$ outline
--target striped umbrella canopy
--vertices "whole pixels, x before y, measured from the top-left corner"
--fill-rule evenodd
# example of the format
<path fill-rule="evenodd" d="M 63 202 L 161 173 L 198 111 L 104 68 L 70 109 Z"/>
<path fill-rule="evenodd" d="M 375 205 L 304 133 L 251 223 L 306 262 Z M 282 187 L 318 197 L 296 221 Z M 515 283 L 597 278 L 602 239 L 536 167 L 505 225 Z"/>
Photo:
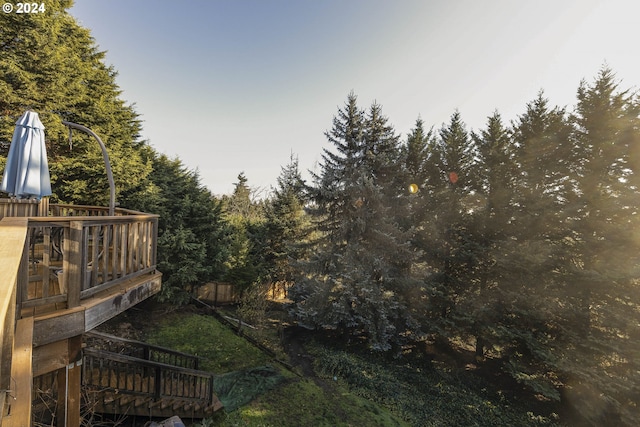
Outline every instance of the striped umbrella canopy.
<path fill-rule="evenodd" d="M 9 151 L 0 190 L 8 193 L 19 198 L 39 198 L 52 194 L 49 170 L 45 144 L 44 126 L 40 120 L 38 114 L 32 111 L 26 111 L 17 122 Z"/>

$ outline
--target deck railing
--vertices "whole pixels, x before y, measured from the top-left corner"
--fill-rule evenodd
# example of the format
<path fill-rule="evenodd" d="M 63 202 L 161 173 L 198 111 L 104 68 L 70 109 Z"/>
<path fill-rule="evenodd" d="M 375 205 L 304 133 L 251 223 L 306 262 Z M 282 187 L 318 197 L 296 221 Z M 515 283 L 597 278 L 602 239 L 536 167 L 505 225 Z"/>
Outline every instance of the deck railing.
<path fill-rule="evenodd" d="M 33 199 L 0 198 L 0 219 L 7 217 L 23 217 L 44 216 L 48 215 L 48 199 L 37 200 Z"/>
<path fill-rule="evenodd" d="M 199 369 L 200 357 L 159 346 L 154 345 L 139 341 L 123 338 L 100 332 L 94 331 L 90 331 L 84 334 L 84 341 L 87 348 L 91 348 L 133 357 L 139 359 L 162 363 L 174 366 L 197 370 Z"/>
<path fill-rule="evenodd" d="M 152 361 L 138 359 L 134 357 L 87 348 L 84 350 L 83 375 L 84 385 L 96 387 L 103 391 L 114 390 L 121 394 L 129 394 L 151 397 L 155 399 L 169 398 L 175 400 L 196 402 L 205 408 L 214 405 L 216 398 L 214 393 L 213 384 L 214 377 L 211 373 Z"/>
<path fill-rule="evenodd" d="M 23 258 L 22 270 L 18 280 L 17 302 L 20 309 L 66 303 L 67 308 L 77 307 L 82 299 L 88 298 L 103 290 L 146 273 L 154 272 L 156 265 L 156 245 L 158 216 L 120 209 L 116 212 L 116 216 L 107 216 L 108 209 L 84 206 L 50 205 L 50 212 L 56 216 L 29 217 L 27 241 Z"/>
<path fill-rule="evenodd" d="M 18 314 L 26 310 L 43 311 L 41 307 L 70 308 L 78 306 L 81 301 L 109 288 L 155 270 L 156 266 L 156 243 L 158 228 L 158 216 L 120 208 L 116 209 L 115 216 L 110 216 L 108 207 L 55 204 L 50 205 L 46 199 L 40 200 L 0 199 L 0 217 L 27 217 L 27 235 L 17 279 L 16 300 Z M 22 248 L 12 248 L 15 252 Z"/>

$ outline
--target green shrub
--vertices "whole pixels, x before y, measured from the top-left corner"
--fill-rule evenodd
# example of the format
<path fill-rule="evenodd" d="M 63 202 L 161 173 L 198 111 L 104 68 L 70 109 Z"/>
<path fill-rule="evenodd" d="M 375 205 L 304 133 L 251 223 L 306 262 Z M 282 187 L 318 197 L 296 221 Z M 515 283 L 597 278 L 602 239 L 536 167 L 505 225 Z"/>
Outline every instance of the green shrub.
<path fill-rule="evenodd" d="M 434 367 L 420 367 L 407 364 L 390 363 L 372 355 L 368 358 L 355 354 L 319 347 L 316 351 L 315 367 L 318 372 L 327 377 L 337 377 L 346 382 L 354 393 L 383 405 L 413 425 L 428 426 L 470 426 L 525 425 L 534 426 L 553 425 L 552 421 L 544 417 L 510 406 L 499 396 L 492 396 L 483 389 L 480 380 L 469 375 L 463 375 Z"/>

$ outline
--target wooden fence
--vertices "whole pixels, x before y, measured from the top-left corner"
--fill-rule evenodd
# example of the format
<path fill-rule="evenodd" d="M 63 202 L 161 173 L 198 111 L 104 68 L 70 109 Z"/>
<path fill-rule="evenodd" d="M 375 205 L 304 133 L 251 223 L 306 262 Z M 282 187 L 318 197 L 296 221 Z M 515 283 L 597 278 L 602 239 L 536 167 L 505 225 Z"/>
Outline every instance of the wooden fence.
<path fill-rule="evenodd" d="M 232 284 L 228 283 L 211 282 L 198 287 L 198 299 L 215 305 L 228 304 L 232 304 L 238 302 L 238 297 Z"/>

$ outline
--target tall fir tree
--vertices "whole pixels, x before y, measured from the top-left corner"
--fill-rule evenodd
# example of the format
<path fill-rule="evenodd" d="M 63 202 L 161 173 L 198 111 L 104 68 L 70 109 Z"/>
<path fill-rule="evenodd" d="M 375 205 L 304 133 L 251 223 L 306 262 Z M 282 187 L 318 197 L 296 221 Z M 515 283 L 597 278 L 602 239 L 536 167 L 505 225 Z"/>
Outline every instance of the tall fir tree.
<path fill-rule="evenodd" d="M 247 184 L 248 180 L 246 177 L 244 172 L 240 172 L 237 178 L 237 182 L 234 185 L 234 189 L 232 194 L 224 198 L 226 206 L 226 211 L 231 215 L 237 215 L 249 218 L 252 214 L 253 210 L 253 203 L 251 199 L 251 189 Z"/>
<path fill-rule="evenodd" d="M 433 138 L 433 134 L 432 130 L 425 131 L 424 127 L 424 123 L 422 119 L 418 118 L 413 128 L 408 134 L 406 143 L 403 148 L 403 155 L 405 162 L 404 167 L 408 176 L 405 182 L 408 189 L 412 183 L 418 187 L 411 191 L 418 192 L 428 180 L 429 172 L 426 168 L 426 164 L 429 153 L 428 148 Z"/>
<path fill-rule="evenodd" d="M 594 424 L 612 420 L 621 423 L 632 423 L 638 412 L 631 402 L 639 397 L 636 386 L 640 381 L 637 358 L 640 353 L 640 347 L 628 332 L 637 327 L 640 299 L 638 295 L 638 276 L 640 264 L 638 240 L 633 230 L 638 228 L 639 195 L 637 184 L 638 147 L 640 143 L 640 100 L 634 92 L 620 90 L 611 69 L 603 68 L 592 84 L 582 82 L 578 90 L 578 102 L 572 119 L 575 125 L 575 152 L 576 158 L 573 177 L 576 186 L 570 209 L 571 215 L 568 224 L 573 232 L 570 263 L 567 269 L 566 305 L 570 310 L 566 319 L 572 333 L 567 337 L 565 347 L 571 349 L 572 359 L 564 360 L 561 366 L 570 385 L 565 396 Z"/>
<path fill-rule="evenodd" d="M 229 196 L 224 196 L 223 201 L 225 216 L 230 226 L 230 230 L 227 236 L 227 242 L 229 250 L 229 256 L 225 263 L 227 270 L 224 279 L 233 284 L 241 299 L 247 290 L 256 284 L 263 282 L 268 274 L 267 257 L 268 247 L 263 203 L 252 199 L 252 191 L 244 172 L 240 172 L 233 193 Z"/>
<path fill-rule="evenodd" d="M 474 212 L 476 202 L 472 190 L 475 184 L 473 175 L 474 147 L 459 112 L 454 112 L 448 125 L 443 126 L 428 158 L 429 162 L 427 168 L 433 171 L 428 195 L 417 208 L 424 211 L 424 219 L 420 225 L 420 232 L 417 238 L 423 251 L 423 261 L 429 266 L 425 282 L 429 302 L 424 308 L 424 321 L 430 332 L 445 338 L 451 337 L 459 332 L 455 329 L 455 318 L 458 312 L 458 305 L 465 294 L 469 282 L 474 261 L 474 251 L 469 218 Z"/>
<path fill-rule="evenodd" d="M 278 186 L 274 190 L 272 198 L 268 201 L 265 211 L 265 222 L 267 243 L 266 248 L 265 260 L 269 270 L 269 279 L 277 290 L 286 291 L 294 281 L 294 265 L 306 259 L 306 242 L 309 231 L 309 225 L 305 209 L 305 184 L 300 174 L 297 157 L 292 155 L 289 164 L 283 168 L 277 180 Z"/>
<path fill-rule="evenodd" d="M 388 189 L 393 180 L 392 171 L 399 152 L 398 139 L 377 104 L 373 104 L 368 115 L 358 108 L 355 95 L 351 93 L 344 108 L 340 109 L 327 136 L 337 152 L 325 151 L 321 170 L 311 191 L 315 217 L 322 235 L 315 244 L 315 255 L 304 269 L 303 274 L 291 293 L 297 303 L 295 313 L 301 321 L 316 326 L 337 329 L 347 335 L 364 336 L 370 348 L 383 351 L 399 345 L 408 338 L 407 333 L 416 330 L 412 314 L 407 308 L 407 300 L 411 287 L 407 269 L 413 258 L 404 235 L 392 219 L 389 195 L 396 191 Z"/>
<path fill-rule="evenodd" d="M 494 292 L 495 302 L 490 311 L 489 338 L 494 348 L 500 348 L 504 370 L 515 379 L 547 398 L 558 400 L 559 394 L 545 363 L 552 363 L 556 358 L 553 348 L 556 344 L 554 330 L 560 315 L 558 309 L 562 297 L 561 272 L 566 253 L 564 238 L 568 232 L 562 223 L 567 214 L 565 208 L 569 195 L 570 184 L 567 176 L 571 162 L 571 128 L 564 110 L 551 107 L 541 91 L 536 98 L 526 106 L 526 112 L 512 124 L 510 147 L 501 157 L 504 164 L 493 162 L 495 171 L 502 171 L 499 176 L 505 185 L 492 184 L 506 205 L 484 220 L 494 224 L 492 233 L 497 232 L 493 272 L 498 275 Z"/>
<path fill-rule="evenodd" d="M 583 81 L 578 91 L 578 104 L 573 119 L 576 125 L 576 152 L 580 156 L 576 166 L 577 197 L 574 203 L 574 219 L 572 223 L 579 245 L 578 253 L 580 269 L 575 274 L 583 274 L 580 291 L 584 313 L 584 325 L 587 330 L 590 326 L 591 293 L 602 295 L 602 286 L 610 286 L 612 282 L 624 283 L 630 274 L 637 273 L 632 267 L 637 261 L 634 240 L 627 231 L 633 226 L 638 208 L 637 198 L 638 189 L 629 184 L 634 171 L 631 154 L 638 142 L 638 135 L 640 105 L 636 96 L 626 91 L 619 91 L 612 72 L 608 69 L 603 69 L 592 86 Z"/>
<path fill-rule="evenodd" d="M 422 251 L 428 248 L 430 244 L 424 231 L 426 225 L 431 217 L 430 210 L 433 206 L 433 201 L 442 188 L 440 152 L 436 148 L 438 142 L 432 129 L 426 131 L 422 119 L 417 119 L 414 127 L 407 136 L 407 141 L 402 147 L 402 168 L 405 190 L 408 194 L 406 198 L 407 210 L 405 219 L 398 219 L 403 229 L 412 230 L 413 235 L 412 239 L 414 248 L 418 251 Z"/>
<path fill-rule="evenodd" d="M 475 168 L 476 184 L 480 201 L 478 211 L 474 218 L 474 230 L 477 252 L 474 272 L 475 286 L 466 302 L 463 311 L 469 314 L 471 331 L 476 336 L 476 356 L 482 358 L 486 346 L 504 345 L 503 337 L 499 335 L 502 309 L 498 305 L 505 299 L 500 294 L 507 283 L 505 251 L 508 247 L 509 237 L 513 235 L 514 189 L 517 172 L 514 156 L 514 148 L 509 130 L 503 124 L 500 114 L 496 112 L 487 119 L 486 128 L 477 133 L 472 134 L 478 156 Z"/>

